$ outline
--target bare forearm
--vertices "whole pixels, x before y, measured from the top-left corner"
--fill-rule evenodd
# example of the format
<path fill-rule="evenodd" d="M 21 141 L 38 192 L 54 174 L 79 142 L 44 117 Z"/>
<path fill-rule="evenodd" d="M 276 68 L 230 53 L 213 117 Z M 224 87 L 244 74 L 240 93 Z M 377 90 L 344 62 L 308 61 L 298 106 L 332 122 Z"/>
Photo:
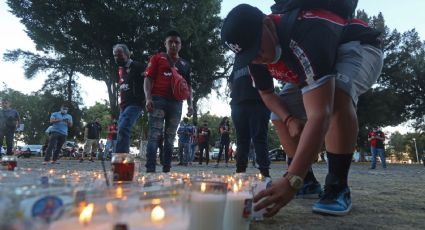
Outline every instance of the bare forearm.
<path fill-rule="evenodd" d="M 145 95 L 147 100 L 151 100 L 152 98 L 151 92 L 152 86 L 152 80 L 150 78 L 146 77 L 144 81 L 144 89 Z"/>
<path fill-rule="evenodd" d="M 290 114 L 279 96 L 273 92 L 269 91 L 259 91 L 261 97 L 264 103 L 269 110 L 276 114 L 283 120 L 290 115 Z"/>

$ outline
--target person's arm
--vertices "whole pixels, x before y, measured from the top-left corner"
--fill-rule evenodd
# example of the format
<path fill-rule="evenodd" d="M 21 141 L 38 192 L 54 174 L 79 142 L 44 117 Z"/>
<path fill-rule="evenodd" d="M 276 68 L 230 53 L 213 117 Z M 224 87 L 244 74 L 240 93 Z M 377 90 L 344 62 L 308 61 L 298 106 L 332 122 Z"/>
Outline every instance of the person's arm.
<path fill-rule="evenodd" d="M 186 80 L 187 80 L 191 90 L 190 91 L 190 95 L 188 99 L 187 98 L 187 103 L 188 107 L 187 116 L 190 117 L 193 115 L 193 90 L 191 78 L 191 72 L 190 67 L 186 78 Z"/>
<path fill-rule="evenodd" d="M 307 116 L 307 121 L 303 131 L 301 134 L 298 146 L 292 162 L 288 169 L 288 173 L 304 178 L 308 171 L 317 153 L 319 152 L 324 140 L 325 135 L 328 128 L 331 114 L 333 109 L 334 93 L 334 79 L 331 80 L 319 87 L 309 92 L 303 94 L 303 100 L 305 105 Z M 263 198 L 268 197 L 255 206 L 256 211 L 267 208 L 265 216 L 269 217 L 275 215 L 278 211 L 292 200 L 296 192 L 290 185 L 288 180 L 285 176 L 273 182 L 271 187 L 258 193 L 254 198 L 254 202 L 257 202 Z M 273 207 L 268 208 L 270 205 Z"/>
<path fill-rule="evenodd" d="M 55 123 L 62 122 L 63 120 L 56 117 L 55 114 L 52 114 L 50 118 L 50 123 L 54 124 Z"/>
<path fill-rule="evenodd" d="M 151 113 L 154 109 L 154 107 L 152 99 L 152 93 L 151 95 L 153 85 L 154 83 L 154 77 L 156 77 L 158 73 L 157 59 L 156 56 L 158 55 L 153 55 L 150 59 L 148 66 L 144 74 L 145 75 L 144 86 L 144 90 L 146 102 L 145 101 L 146 110 Z"/>

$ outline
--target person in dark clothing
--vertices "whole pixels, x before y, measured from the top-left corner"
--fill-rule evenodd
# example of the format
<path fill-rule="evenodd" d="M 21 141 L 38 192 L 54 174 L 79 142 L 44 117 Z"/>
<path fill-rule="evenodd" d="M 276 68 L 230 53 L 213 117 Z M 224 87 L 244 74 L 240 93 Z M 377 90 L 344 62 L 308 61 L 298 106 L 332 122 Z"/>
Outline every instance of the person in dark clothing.
<path fill-rule="evenodd" d="M 6 151 L 6 155 L 13 155 L 13 150 L 14 134 L 18 126 L 20 120 L 18 112 L 10 107 L 11 103 L 8 98 L 3 98 L 1 101 L 1 105 L 2 109 L 0 111 L 0 149 L 2 149 L 3 141 L 4 137 L 6 140 L 6 144 L 7 148 Z M 2 152 L 0 150 L 0 158 L 1 156 Z"/>
<path fill-rule="evenodd" d="M 225 162 L 225 166 L 228 167 L 229 156 L 228 154 L 229 150 L 230 138 L 230 125 L 229 120 L 227 116 L 224 116 L 219 125 L 220 139 L 220 143 L 219 152 L 216 165 L 214 166 L 217 167 L 219 166 L 219 163 L 223 153 L 224 151 Z"/>
<path fill-rule="evenodd" d="M 93 156 L 98 149 L 99 148 L 99 144 L 100 134 L 102 129 L 100 123 L 100 119 L 96 117 L 95 121 L 89 123 L 85 126 L 84 135 L 85 144 L 84 147 L 84 151 L 80 159 L 80 163 L 84 161 L 84 156 L 88 154 L 89 154 L 89 161 L 93 162 Z"/>
<path fill-rule="evenodd" d="M 249 73 L 248 67 L 246 67 L 232 72 L 229 78 L 229 84 L 231 91 L 230 97 L 232 98 L 230 104 L 232 112 L 231 114 L 236 133 L 236 143 L 237 147 L 236 164 L 236 173 L 245 172 L 248 165 L 248 159 L 250 151 L 251 138 L 255 149 L 256 159 L 259 166 L 260 173 L 266 177 L 270 177 L 269 171 L 270 165 L 270 160 L 268 156 L 268 145 L 267 141 L 268 133 L 268 126 L 270 115 L 270 111 L 263 102 L 257 90 L 253 87 L 253 83 Z"/>
<path fill-rule="evenodd" d="M 207 166 L 209 162 L 209 140 L 211 135 L 211 131 L 208 125 L 207 121 L 204 121 L 202 126 L 198 128 L 198 136 L 199 156 L 199 163 L 201 166 L 203 162 L 204 150 L 205 152 L 205 161 Z"/>
<path fill-rule="evenodd" d="M 131 52 L 125 44 L 116 44 L 113 48 L 113 52 L 114 58 L 118 66 L 118 74 L 119 98 L 120 113 L 118 121 L 118 126 L 117 141 L 115 151 L 117 153 L 129 153 L 131 132 L 132 128 L 142 113 L 145 100 L 145 96 L 143 88 L 144 82 L 144 71 L 145 67 L 142 63 L 135 61 L 130 58 Z"/>

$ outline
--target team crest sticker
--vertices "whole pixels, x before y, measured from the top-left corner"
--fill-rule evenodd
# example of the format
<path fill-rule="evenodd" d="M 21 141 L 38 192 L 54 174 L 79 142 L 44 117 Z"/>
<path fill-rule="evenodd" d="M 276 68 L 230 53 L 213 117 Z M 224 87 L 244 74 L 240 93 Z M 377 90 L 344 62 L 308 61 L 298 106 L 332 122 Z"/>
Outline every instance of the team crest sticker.
<path fill-rule="evenodd" d="M 44 220 L 48 223 L 55 220 L 59 219 L 63 213 L 63 202 L 59 197 L 55 196 L 46 196 L 36 201 L 33 206 L 31 211 L 32 217 Z"/>

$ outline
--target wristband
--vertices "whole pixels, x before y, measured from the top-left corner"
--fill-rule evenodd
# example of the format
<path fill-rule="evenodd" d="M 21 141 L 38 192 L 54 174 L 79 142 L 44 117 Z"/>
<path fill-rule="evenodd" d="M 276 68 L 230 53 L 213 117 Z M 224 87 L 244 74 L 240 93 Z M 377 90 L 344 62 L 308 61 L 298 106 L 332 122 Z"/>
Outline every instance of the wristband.
<path fill-rule="evenodd" d="M 287 124 L 287 123 L 292 117 L 292 116 L 290 113 L 285 119 L 283 122 L 286 126 Z"/>

